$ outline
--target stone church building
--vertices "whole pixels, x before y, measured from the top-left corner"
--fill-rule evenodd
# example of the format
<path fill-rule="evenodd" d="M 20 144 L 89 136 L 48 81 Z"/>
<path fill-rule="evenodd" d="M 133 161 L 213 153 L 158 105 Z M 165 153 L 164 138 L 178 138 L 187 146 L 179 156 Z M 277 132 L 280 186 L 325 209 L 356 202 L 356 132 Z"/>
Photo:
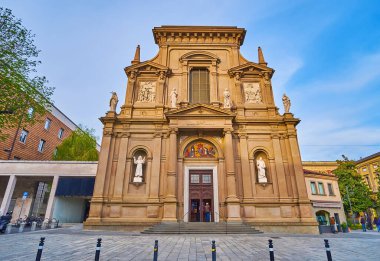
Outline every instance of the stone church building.
<path fill-rule="evenodd" d="M 162 26 L 153 29 L 154 40 L 159 47 L 158 54 L 150 60 L 141 62 L 139 46 L 131 65 L 124 69 L 128 78 L 125 99 L 118 114 L 115 109 L 118 99 L 115 92 L 110 102 L 110 111 L 100 118 L 104 126 L 99 162 L 89 216 L 85 224 L 85 228 L 105 228 L 122 229 L 128 226 L 146 226 L 163 222 L 225 222 L 244 222 L 264 231 L 317 233 L 317 225 L 307 193 L 297 138 L 296 125 L 301 121 L 289 113 L 290 101 L 284 94 L 285 113 L 281 115 L 275 104 L 271 82 L 274 70 L 266 65 L 262 51 L 258 48 L 258 62 L 251 62 L 245 59 L 239 51 L 247 31 L 242 28 L 223 26 Z"/>

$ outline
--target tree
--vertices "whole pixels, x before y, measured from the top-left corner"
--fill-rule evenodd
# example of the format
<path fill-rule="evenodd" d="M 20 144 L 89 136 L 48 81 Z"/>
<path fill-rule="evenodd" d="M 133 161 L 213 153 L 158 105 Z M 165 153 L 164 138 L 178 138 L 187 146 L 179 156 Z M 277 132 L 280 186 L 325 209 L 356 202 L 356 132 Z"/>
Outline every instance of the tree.
<path fill-rule="evenodd" d="M 22 127 L 28 124 L 32 124 L 39 118 L 38 115 L 44 115 L 52 102 L 50 98 L 53 93 L 54 88 L 47 86 L 47 81 L 45 77 L 36 75 L 36 71 L 37 66 L 40 62 L 37 58 L 40 52 L 34 44 L 34 35 L 27 29 L 22 24 L 20 19 L 15 18 L 10 9 L 0 7 L 0 138 L 5 138 L 3 130 L 9 128 L 18 126 Z M 33 111 L 33 117 L 29 116 L 31 111 Z"/>
<path fill-rule="evenodd" d="M 80 126 L 76 130 L 72 132 L 70 136 L 65 139 L 57 148 L 55 155 L 53 155 L 53 160 L 62 161 L 66 160 L 73 161 L 98 161 L 98 152 L 96 148 L 97 144 L 96 143 L 96 138 L 94 135 L 94 129 L 89 129 L 85 127 Z"/>
<path fill-rule="evenodd" d="M 344 208 L 346 213 L 350 213 L 350 201 L 351 203 L 352 211 L 355 213 L 365 211 L 369 208 L 373 207 L 372 194 L 369 188 L 365 183 L 362 177 L 356 170 L 354 161 L 348 159 L 347 157 L 343 156 L 343 160 L 337 160 L 338 168 L 332 172 L 338 177 L 338 181 L 340 192 L 342 197 Z M 349 195 L 346 195 L 348 191 Z"/>

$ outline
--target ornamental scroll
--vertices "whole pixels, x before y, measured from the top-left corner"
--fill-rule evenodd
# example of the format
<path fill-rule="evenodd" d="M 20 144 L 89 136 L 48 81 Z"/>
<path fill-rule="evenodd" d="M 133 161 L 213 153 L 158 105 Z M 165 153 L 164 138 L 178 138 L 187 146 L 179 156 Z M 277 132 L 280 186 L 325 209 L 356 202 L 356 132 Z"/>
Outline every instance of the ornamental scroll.
<path fill-rule="evenodd" d="M 201 141 L 196 141 L 189 144 L 184 151 L 184 157 L 187 158 L 217 158 L 217 151 L 215 147 L 211 144 L 207 142 Z"/>

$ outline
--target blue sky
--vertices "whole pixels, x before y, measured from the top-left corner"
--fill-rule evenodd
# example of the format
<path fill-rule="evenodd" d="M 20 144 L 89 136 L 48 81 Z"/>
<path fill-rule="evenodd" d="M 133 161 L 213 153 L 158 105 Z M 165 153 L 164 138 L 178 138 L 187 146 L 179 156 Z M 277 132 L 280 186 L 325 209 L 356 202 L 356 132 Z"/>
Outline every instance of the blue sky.
<path fill-rule="evenodd" d="M 141 60 L 151 59 L 157 52 L 158 48 L 154 43 L 151 29 L 156 26 L 167 25 L 231 25 L 245 28 L 247 32 L 241 51 L 244 57 L 252 61 L 257 61 L 257 47 L 261 45 L 268 65 L 276 70 L 272 82 L 276 103 L 282 112 L 281 96 L 285 91 L 292 101 L 291 112 L 302 121 L 297 127 L 302 160 L 337 160 L 342 153 L 355 160 L 380 151 L 380 1 L 278 1 L 144 1 L 142 5 L 137 1 L 44 1 L 40 0 L 30 1 L 4 0 L 2 6 L 12 9 L 15 16 L 22 19 L 24 25 L 36 35 L 36 44 L 41 51 L 39 73 L 46 76 L 56 89 L 53 98 L 55 105 L 74 121 L 95 129 L 97 136 L 101 137 L 102 125 L 98 119 L 107 111 L 111 91 L 118 92 L 120 101 L 124 101 L 127 79 L 122 69 L 130 64 L 137 44 L 141 44 Z"/>

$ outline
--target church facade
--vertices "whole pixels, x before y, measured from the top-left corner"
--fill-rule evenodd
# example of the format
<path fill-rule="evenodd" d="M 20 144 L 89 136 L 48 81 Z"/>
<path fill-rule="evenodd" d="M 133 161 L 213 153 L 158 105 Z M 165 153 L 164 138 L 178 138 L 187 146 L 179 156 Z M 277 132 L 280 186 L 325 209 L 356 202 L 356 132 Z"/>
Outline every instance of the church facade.
<path fill-rule="evenodd" d="M 296 126 L 300 121 L 289 112 L 290 100 L 284 95 L 285 113 L 281 115 L 275 104 L 271 82 L 274 70 L 267 66 L 260 47 L 258 51 L 258 62 L 250 62 L 243 57 L 239 50 L 244 41 L 246 30 L 242 28 L 218 26 L 162 26 L 153 29 L 154 40 L 159 47 L 158 54 L 151 60 L 140 62 L 140 47 L 138 47 L 132 64 L 124 69 L 128 79 L 125 100 L 121 107 L 120 113 L 116 113 L 117 96 L 113 95 L 110 102 L 110 110 L 101 120 L 104 125 L 100 156 L 89 217 L 85 223 L 86 228 L 108 228 L 121 229 L 128 226 L 146 226 L 163 222 L 225 222 L 244 222 L 264 231 L 318 233 L 317 225 L 307 193 L 297 138 Z"/>

